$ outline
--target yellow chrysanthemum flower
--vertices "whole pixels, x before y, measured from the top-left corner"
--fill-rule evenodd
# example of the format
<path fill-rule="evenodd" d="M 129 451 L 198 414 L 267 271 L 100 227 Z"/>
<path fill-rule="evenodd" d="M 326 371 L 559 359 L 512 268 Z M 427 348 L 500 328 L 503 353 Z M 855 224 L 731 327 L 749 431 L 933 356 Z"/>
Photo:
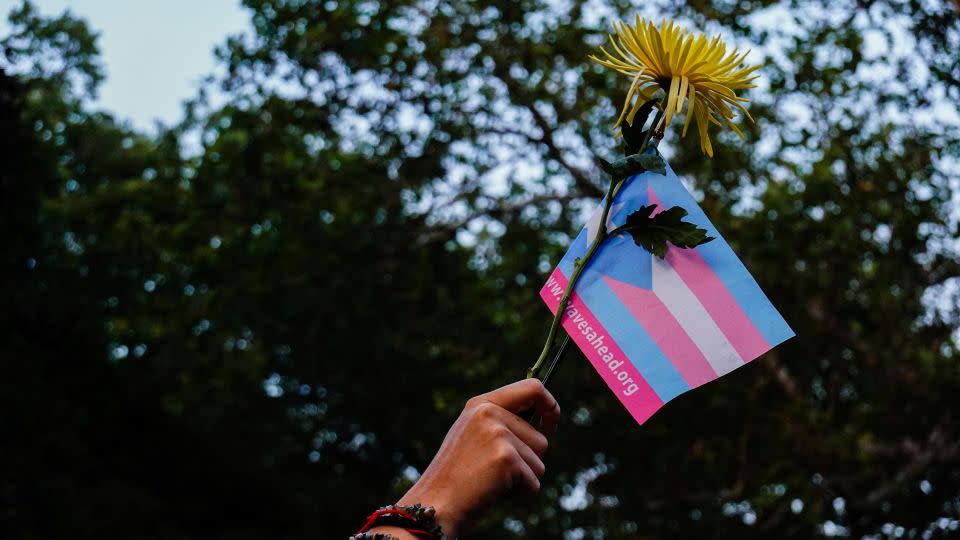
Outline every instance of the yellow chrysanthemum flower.
<path fill-rule="evenodd" d="M 740 110 L 747 119 L 753 121 L 743 104 L 749 100 L 736 95 L 737 90 L 752 88 L 757 75 L 750 75 L 760 66 L 747 66 L 741 65 L 749 52 L 741 53 L 736 49 L 727 55 L 727 45 L 718 36 L 711 38 L 682 29 L 673 22 L 662 22 L 659 28 L 637 15 L 635 26 L 622 22 L 614 23 L 617 39 L 610 35 L 610 43 L 616 55 L 600 47 L 605 58 L 590 55 L 593 61 L 630 77 L 632 81 L 616 127 L 626 118 L 630 125 L 640 107 L 658 87 L 666 92 L 667 102 L 660 130 L 669 125 L 674 115 L 683 113 L 685 103 L 689 103 L 682 133 L 684 137 L 692 118 L 696 117 L 702 151 L 712 157 L 713 151 L 707 130 L 710 123 L 721 125 L 725 124 L 742 137 L 742 131 L 733 123 L 734 109 Z"/>

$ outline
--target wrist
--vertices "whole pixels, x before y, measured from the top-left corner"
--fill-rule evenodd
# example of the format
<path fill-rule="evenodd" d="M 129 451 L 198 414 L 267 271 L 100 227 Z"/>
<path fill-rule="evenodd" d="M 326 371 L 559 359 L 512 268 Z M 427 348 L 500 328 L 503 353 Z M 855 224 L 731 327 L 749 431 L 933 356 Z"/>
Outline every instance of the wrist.
<path fill-rule="evenodd" d="M 395 540 L 418 540 L 417 537 L 400 527 L 384 525 L 385 526 L 377 526 L 372 528 L 367 532 L 372 533 L 377 533 L 388 534 Z"/>
<path fill-rule="evenodd" d="M 418 503 L 424 506 L 434 507 L 436 522 L 441 528 L 446 539 L 453 540 L 457 538 L 462 524 L 462 519 L 454 506 L 452 499 L 443 494 L 441 490 L 432 489 L 429 483 L 425 484 L 422 477 L 421 481 L 416 484 L 398 501 L 397 505 L 410 506 Z"/>
<path fill-rule="evenodd" d="M 419 540 L 423 539 L 436 540 L 443 540 L 447 538 L 436 518 L 436 513 L 433 507 L 416 503 L 408 505 L 399 504 L 387 505 L 376 510 L 367 517 L 366 521 L 354 535 L 349 540 Z"/>

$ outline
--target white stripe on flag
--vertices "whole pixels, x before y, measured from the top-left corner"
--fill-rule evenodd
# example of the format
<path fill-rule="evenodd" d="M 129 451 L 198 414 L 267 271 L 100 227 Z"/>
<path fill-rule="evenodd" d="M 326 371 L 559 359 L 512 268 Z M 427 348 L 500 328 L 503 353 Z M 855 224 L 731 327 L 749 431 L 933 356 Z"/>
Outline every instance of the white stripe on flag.
<path fill-rule="evenodd" d="M 726 374 L 744 363 L 736 350 L 723 333 L 699 300 L 668 262 L 651 255 L 652 259 L 652 279 L 653 291 L 663 303 L 700 350 L 718 375 Z"/>

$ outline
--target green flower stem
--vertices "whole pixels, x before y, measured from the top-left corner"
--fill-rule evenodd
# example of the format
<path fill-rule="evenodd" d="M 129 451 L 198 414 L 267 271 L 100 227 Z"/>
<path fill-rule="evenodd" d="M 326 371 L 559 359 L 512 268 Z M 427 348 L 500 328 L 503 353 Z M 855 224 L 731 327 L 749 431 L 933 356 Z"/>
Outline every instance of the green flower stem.
<path fill-rule="evenodd" d="M 606 195 L 606 200 L 602 214 L 597 235 L 583 258 L 578 258 L 574 265 L 574 270 L 558 306 L 557 311 L 551 324 L 545 344 L 537 361 L 527 372 L 527 379 L 535 376 L 548 356 L 554 342 L 562 316 L 571 296 L 575 285 L 584 269 L 607 235 L 605 226 L 608 214 L 612 205 L 612 201 L 623 184 L 625 180 L 612 180 Z"/>
<path fill-rule="evenodd" d="M 608 188 L 597 234 L 584 257 L 576 259 L 573 273 L 565 289 L 550 327 L 547 338 L 541 353 L 535 364 L 528 369 L 526 378 L 532 378 L 537 375 L 553 346 L 563 314 L 572 295 L 575 286 L 580 276 L 602 243 L 609 236 L 606 227 L 608 215 L 614 201 L 626 182 L 627 177 L 621 178 L 614 177 L 611 181 Z M 646 149 L 664 113 L 667 101 L 665 97 L 661 102 L 657 113 L 641 144 L 638 154 L 642 154 Z"/>

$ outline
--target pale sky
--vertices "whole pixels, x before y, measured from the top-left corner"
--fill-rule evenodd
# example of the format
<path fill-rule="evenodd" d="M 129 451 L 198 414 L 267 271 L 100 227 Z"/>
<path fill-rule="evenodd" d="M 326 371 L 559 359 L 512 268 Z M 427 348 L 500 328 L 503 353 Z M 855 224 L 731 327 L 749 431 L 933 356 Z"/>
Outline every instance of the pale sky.
<path fill-rule="evenodd" d="M 112 0 L 32 0 L 39 12 L 46 16 L 59 14 L 66 9 L 85 19 L 92 29 L 100 33 L 98 43 L 107 77 L 100 89 L 97 105 L 132 123 L 136 128 L 148 130 L 153 127 L 155 118 L 172 124 L 182 117 L 181 101 L 196 95 L 200 79 L 215 70 L 213 48 L 222 43 L 228 35 L 241 32 L 248 27 L 248 16 L 237 0 L 154 0 L 150 1 Z M 12 8 L 21 4 L 20 0 L 0 0 L 0 35 L 6 35 L 10 29 L 5 19 Z"/>

